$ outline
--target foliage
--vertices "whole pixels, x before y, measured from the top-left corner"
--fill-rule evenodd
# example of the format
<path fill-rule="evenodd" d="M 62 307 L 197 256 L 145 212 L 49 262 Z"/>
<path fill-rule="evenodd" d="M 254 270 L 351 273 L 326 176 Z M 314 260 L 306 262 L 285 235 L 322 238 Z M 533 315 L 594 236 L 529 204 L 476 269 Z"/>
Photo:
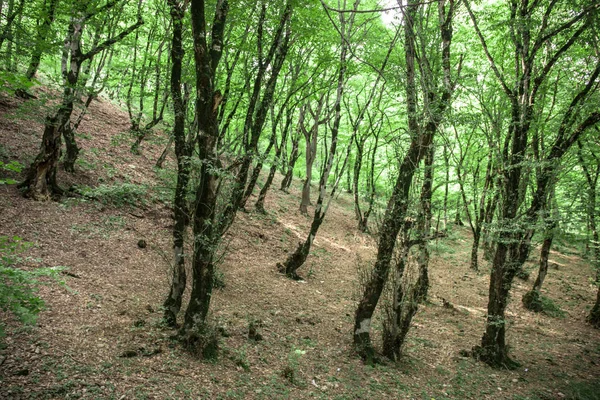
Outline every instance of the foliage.
<path fill-rule="evenodd" d="M 600 400 L 600 380 L 594 380 L 590 381 L 586 381 L 574 382 L 570 383 L 566 391 L 566 395 L 565 399 L 570 400 Z"/>
<path fill-rule="evenodd" d="M 286 379 L 292 384 L 296 385 L 300 385 L 301 383 L 299 379 L 299 363 L 301 358 L 307 351 L 297 348 L 293 348 L 288 355 L 288 361 L 282 372 L 282 376 Z"/>
<path fill-rule="evenodd" d="M 126 205 L 133 206 L 140 206 L 146 204 L 147 188 L 145 185 L 139 185 L 131 183 L 117 183 L 119 184 L 110 185 L 102 184 L 95 188 L 87 187 L 88 186 L 80 188 L 79 191 L 84 197 L 96 200 L 106 205 L 113 205 L 119 207 Z"/>
<path fill-rule="evenodd" d="M 533 290 L 528 292 L 524 295 L 522 300 L 525 307 L 530 310 L 536 312 L 540 312 L 550 317 L 557 318 L 563 318 L 566 316 L 566 312 L 561 309 L 553 300 L 545 296 L 543 296 L 537 291 Z"/>
<path fill-rule="evenodd" d="M 16 236 L 11 238 L 6 236 L 0 236 L 0 309 L 5 312 L 11 312 L 21 323 L 30 325 L 36 322 L 37 315 L 44 307 L 44 302 L 37 294 L 38 286 L 44 283 L 39 279 L 42 277 L 50 277 L 57 281 L 60 268 L 37 268 L 30 271 L 21 269 L 16 266 L 22 259 L 19 255 L 32 246 L 32 244 L 24 241 L 20 238 Z M 0 322 L 0 337 L 4 337 L 4 326 Z"/>
<path fill-rule="evenodd" d="M 27 91 L 32 87 L 34 83 L 21 74 L 10 71 L 0 69 L 0 82 L 1 92 L 7 92 L 11 95 L 15 95 L 16 92 L 21 91 Z"/>
<path fill-rule="evenodd" d="M 11 161 L 7 163 L 0 161 L 0 170 L 11 171 L 9 172 L 17 173 L 21 172 L 22 168 L 22 166 L 19 162 L 15 161 Z M 13 179 L 9 178 L 4 178 L 0 177 L 0 185 L 8 185 L 15 184 L 18 182 Z"/>

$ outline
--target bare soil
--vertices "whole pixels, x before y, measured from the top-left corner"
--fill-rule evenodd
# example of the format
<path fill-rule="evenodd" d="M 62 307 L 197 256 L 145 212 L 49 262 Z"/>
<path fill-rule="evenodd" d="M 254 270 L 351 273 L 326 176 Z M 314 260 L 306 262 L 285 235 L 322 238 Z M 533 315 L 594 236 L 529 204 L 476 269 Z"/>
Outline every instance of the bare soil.
<path fill-rule="evenodd" d="M 173 158 L 168 159 L 162 172 L 153 167 L 166 142 L 166 135 L 158 131 L 142 144 L 140 156 L 128 151 L 134 139 L 128 132 L 128 116 L 104 98 L 94 102 L 76 137 L 82 150 L 75 174 L 59 173 L 60 185 L 118 188 L 125 182 L 144 189 L 120 206 L 82 198 L 66 198 L 58 202 L 41 203 L 23 199 L 15 185 L 0 187 L 0 235 L 17 236 L 35 244 L 24 256 L 20 267 L 66 266 L 65 285 L 50 283 L 39 290 L 47 306 L 34 327 L 21 327 L 7 313 L 0 313 L 9 333 L 0 352 L 0 398 L 213 399 L 313 398 L 334 399 L 553 399 L 573 397 L 575 387 L 600 384 L 600 332 L 585 324 L 585 316 L 595 297 L 592 267 L 578 255 L 553 252 L 550 259 L 558 268 L 551 269 L 542 292 L 564 311 L 564 318 L 525 311 L 520 300 L 532 283 L 515 280 L 508 314 L 511 355 L 522 364 L 516 371 L 496 370 L 458 353 L 479 343 L 485 324 L 489 267 L 482 258 L 480 274 L 469 269 L 471 237 L 467 228 L 453 227 L 450 236 L 431 244 L 430 299 L 415 316 L 401 362 L 372 366 L 363 365 L 351 348 L 351 333 L 361 271 L 368 267 L 377 252 L 375 238 L 357 231 L 350 195 L 342 194 L 333 202 L 307 263 L 299 272 L 306 279 L 294 282 L 279 274 L 276 267 L 306 237 L 311 219 L 299 214 L 300 183 L 297 178 L 290 194 L 279 192 L 277 179 L 266 201 L 267 214 L 241 212 L 224 240 L 224 256 L 219 266 L 226 286 L 213 295 L 211 320 L 226 335 L 220 338 L 219 360 L 207 362 L 181 348 L 171 337 L 175 332 L 161 325 L 161 305 L 169 287 L 172 223 L 167 194 L 173 183 Z M 0 98 L 0 161 L 16 160 L 26 165 L 34 158 L 39 147 L 44 110 L 10 98 Z M 248 340 L 249 322 L 256 324 L 263 341 Z M 373 338 L 379 342 L 381 321 L 374 322 Z M 141 238 L 148 243 L 145 249 L 136 245 Z"/>

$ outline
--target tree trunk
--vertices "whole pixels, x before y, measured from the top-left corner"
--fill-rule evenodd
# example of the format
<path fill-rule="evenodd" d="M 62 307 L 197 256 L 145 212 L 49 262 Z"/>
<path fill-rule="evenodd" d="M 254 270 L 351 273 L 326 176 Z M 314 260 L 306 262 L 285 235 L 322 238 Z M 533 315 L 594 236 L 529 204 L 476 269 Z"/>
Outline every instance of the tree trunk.
<path fill-rule="evenodd" d="M 280 190 L 286 192 L 288 191 L 293 179 L 293 174 L 296 163 L 299 157 L 299 143 L 300 135 L 299 134 L 292 136 L 292 149 L 290 155 L 289 161 L 287 164 L 287 169 L 283 179 L 280 186 Z"/>
<path fill-rule="evenodd" d="M 271 185 L 275 175 L 277 169 L 278 161 L 280 160 L 283 147 L 286 143 L 287 138 L 289 129 L 291 125 L 293 116 L 293 111 L 288 110 L 285 125 L 282 134 L 281 142 L 279 146 L 276 146 L 276 151 L 275 158 L 270 168 L 269 174 L 265 183 L 262 188 L 260 192 L 255 206 L 258 211 L 262 213 L 265 213 L 264 203 L 266 198 L 267 193 Z M 275 142 L 277 137 L 274 137 Z"/>
<path fill-rule="evenodd" d="M 481 224 L 478 224 L 475 228 L 475 229 L 473 233 L 473 242 L 471 251 L 471 255 L 470 268 L 475 271 L 478 271 L 478 254 L 479 246 L 481 235 Z"/>
<path fill-rule="evenodd" d="M 59 129 L 60 114 L 59 116 L 46 117 L 45 127 L 42 139 L 42 143 L 40 152 L 29 168 L 25 181 L 19 185 L 25 188 L 24 196 L 39 201 L 45 201 L 50 199 L 52 195 L 58 195 L 63 192 L 58 186 L 56 179 L 56 173 L 61 151 L 61 142 L 62 136 Z"/>
<path fill-rule="evenodd" d="M 30 167 L 27 179 L 20 185 L 26 188 L 24 195 L 35 200 L 48 200 L 53 195 L 58 195 L 62 193 L 56 182 L 56 175 L 61 145 L 61 135 L 69 139 L 73 138 L 66 131 L 70 132 L 70 118 L 73 111 L 74 96 L 77 82 L 79 77 L 81 63 L 83 59 L 80 46 L 80 41 L 83 28 L 84 18 L 80 12 L 79 15 L 72 18 L 69 24 L 62 60 L 62 72 L 65 79 L 62 102 L 61 106 L 55 115 L 47 118 L 40 152 Z M 67 70 L 67 63 L 70 56 L 70 68 Z M 66 147 L 74 152 L 72 144 Z"/>
<path fill-rule="evenodd" d="M 291 4 L 288 2 L 282 14 L 267 56 L 265 60 L 261 60 L 254 83 L 254 87 L 246 114 L 243 133 L 243 141 L 245 153 L 242 159 L 241 164 L 234 183 L 231 196 L 222 214 L 219 224 L 219 230 L 222 234 L 232 225 L 237 210 L 242 206 L 249 171 L 253 158 L 258 155 L 258 144 L 268 112 L 271 107 L 278 77 L 288 52 L 291 32 L 289 26 L 292 10 Z M 259 23 L 258 44 L 262 49 L 262 25 Z M 262 4 L 260 20 L 264 21 L 266 10 L 266 4 Z M 265 86 L 262 90 L 263 80 L 268 69 L 270 69 L 270 75 Z M 260 91 L 264 93 L 260 99 Z"/>
<path fill-rule="evenodd" d="M 600 329 L 600 285 L 597 285 L 598 289 L 595 303 L 587 318 L 587 322 L 591 324 L 594 328 Z M 600 281 L 600 278 L 597 277 L 597 281 Z"/>
<path fill-rule="evenodd" d="M 63 136 L 65 140 L 66 149 L 66 153 L 63 162 L 63 167 L 66 172 L 73 173 L 76 171 L 74 166 L 80 151 L 75 139 L 74 131 L 70 125 L 70 121 L 63 127 Z"/>
<path fill-rule="evenodd" d="M 486 329 L 482 338 L 481 347 L 476 349 L 476 357 L 493 366 L 503 366 L 509 368 L 513 368 L 517 365 L 513 360 L 508 357 L 508 351 L 505 343 L 506 329 L 505 310 L 507 305 L 508 295 L 513 279 L 517 271 L 516 266 L 508 267 L 507 260 L 508 246 L 503 242 L 498 242 L 494 257 L 490 282 Z"/>
<path fill-rule="evenodd" d="M 419 252 L 418 259 L 419 275 L 418 284 L 415 290 L 414 297 L 414 301 L 421 303 L 427 300 L 429 284 L 428 271 L 428 266 L 430 257 L 428 247 L 428 241 L 427 239 L 430 235 L 432 214 L 431 207 L 433 176 L 433 162 L 435 150 L 433 144 L 426 149 L 426 154 L 424 158 L 424 178 L 421 193 L 421 197 L 420 201 L 421 209 L 417 226 L 419 243 Z M 431 134 L 432 137 L 438 125 L 432 125 L 427 128 L 434 130 Z"/>
<path fill-rule="evenodd" d="M 546 228 L 544 232 L 544 240 L 541 248 L 540 255 L 538 273 L 535 281 L 531 290 L 522 296 L 522 302 L 525 308 L 535 312 L 539 312 L 543 311 L 543 306 L 540 300 L 542 286 L 548 271 L 548 261 L 551 248 L 554 237 L 555 230 L 557 229 L 558 218 L 556 205 L 552 216 L 547 210 L 544 210 L 544 223 L 546 224 Z M 554 188 L 553 186 L 547 203 L 551 203 L 554 197 Z"/>
<path fill-rule="evenodd" d="M 308 207 L 311 203 L 310 199 L 312 174 L 313 165 L 316 158 L 317 149 L 319 118 L 323 107 L 324 97 L 321 97 L 318 104 L 317 109 L 313 114 L 309 103 L 307 106 L 313 115 L 313 125 L 309 131 L 305 130 L 303 125 L 304 115 L 305 111 L 301 110 L 302 123 L 299 120 L 299 124 L 302 128 L 304 133 L 306 146 L 306 158 L 305 162 L 306 176 L 303 184 L 301 202 L 299 209 L 301 213 L 307 215 L 308 213 Z"/>
<path fill-rule="evenodd" d="M 192 264 L 192 287 L 189 304 L 186 311 L 182 331 L 183 340 L 188 346 L 193 348 L 200 344 L 200 337 L 209 310 L 213 284 L 214 270 L 213 259 L 220 236 L 215 221 L 215 212 L 217 199 L 218 163 L 215 147 L 218 137 L 217 107 L 214 84 L 215 72 L 223 51 L 223 34 L 228 8 L 228 0 L 219 0 L 216 5 L 210 47 L 206 40 L 205 4 L 203 0 L 191 0 L 192 35 L 194 44 L 194 52 L 196 79 L 196 101 L 197 141 L 200 164 L 199 183 L 196 189 L 193 224 L 194 250 Z"/>
<path fill-rule="evenodd" d="M 181 89 L 182 62 L 184 54 L 182 39 L 184 10 L 178 2 L 170 0 L 169 4 L 173 27 L 173 34 L 171 48 L 172 67 L 171 72 L 171 87 L 174 109 L 174 121 L 173 136 L 177 161 L 177 180 L 173 203 L 175 224 L 173 230 L 173 251 L 174 255 L 172 280 L 169 294 L 164 302 L 164 319 L 167 325 L 174 327 L 177 325 L 177 316 L 181 308 L 183 294 L 185 290 L 187 278 L 185 268 L 184 238 L 189 219 L 187 203 L 186 199 L 190 173 L 190 160 L 192 147 L 187 142 L 185 132 L 185 126 L 186 106 L 182 96 Z"/>
<path fill-rule="evenodd" d="M 415 170 L 423 155 L 420 144 L 421 140 L 426 146 L 432 139 L 428 137 L 413 137 L 409 150 L 400 166 L 398 175 L 379 234 L 377 257 L 373 271 L 364 289 L 363 296 L 359 303 L 355 314 L 354 343 L 360 355 L 369 361 L 373 361 L 374 353 L 370 338 L 370 331 L 371 319 L 378 302 L 387 279 L 398 232 L 404 223 L 408 206 L 408 197 L 410 188 Z"/>
<path fill-rule="evenodd" d="M 331 132 L 331 141 L 329 151 L 325 158 L 326 164 L 321 173 L 319 185 L 319 195 L 315 206 L 315 210 L 308 237 L 304 242 L 299 245 L 295 252 L 290 255 L 283 265 L 278 263 L 279 270 L 291 278 L 298 279 L 297 271 L 305 262 L 317 232 L 325 217 L 329 203 L 324 208 L 324 203 L 327 192 L 327 185 L 329 177 L 336 155 L 339 129 L 341 118 L 341 105 L 344 89 L 345 76 L 347 68 L 347 60 L 346 60 L 348 49 L 346 39 L 344 35 L 352 29 L 355 14 L 351 12 L 347 26 L 344 14 L 340 15 L 341 33 L 341 45 L 338 77 L 337 82 L 336 96 L 334 106 L 335 115 Z M 322 104 L 323 96 L 316 113 L 313 113 L 314 120 L 313 133 L 318 129 L 320 112 Z M 339 180 L 334 185 L 331 197 L 334 193 Z M 313 138 L 316 150 L 316 133 Z M 359 4 L 356 2 L 355 7 Z"/>
<path fill-rule="evenodd" d="M 398 175 L 379 234 L 378 250 L 374 268 L 366 285 L 355 314 L 354 337 L 354 344 L 359 354 L 369 362 L 373 360 L 375 354 L 370 339 L 370 327 L 372 317 L 389 274 L 390 265 L 398 233 L 405 222 L 408 207 L 409 193 L 415 171 L 432 144 L 434 134 L 451 100 L 453 85 L 451 81 L 450 46 L 452 35 L 452 19 L 454 12 L 454 1 L 449 1 L 450 7 L 447 14 L 445 8 L 445 2 L 438 3 L 440 31 L 442 39 L 441 61 L 444 78 L 440 94 L 433 92 L 433 86 L 424 97 L 428 98 L 432 107 L 429 111 L 430 117 L 424 129 L 420 129 L 418 121 L 417 104 L 416 62 L 417 58 L 414 24 L 419 5 L 415 0 L 410 0 L 404 14 L 404 25 L 406 72 L 406 99 L 408 126 L 411 137 L 411 144 L 399 168 Z"/>

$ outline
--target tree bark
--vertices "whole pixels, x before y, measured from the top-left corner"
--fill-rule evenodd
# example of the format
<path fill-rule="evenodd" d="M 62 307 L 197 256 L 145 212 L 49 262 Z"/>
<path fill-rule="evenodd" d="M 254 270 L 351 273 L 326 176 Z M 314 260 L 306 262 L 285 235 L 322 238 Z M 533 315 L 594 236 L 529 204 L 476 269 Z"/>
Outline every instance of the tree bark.
<path fill-rule="evenodd" d="M 171 71 L 171 88 L 174 110 L 174 121 L 173 136 L 175 143 L 175 150 L 177 161 L 177 180 L 173 203 L 175 224 L 173 230 L 173 272 L 170 290 L 168 295 L 164 302 L 164 319 L 168 326 L 176 327 L 177 316 L 181 308 L 183 294 L 185 290 L 187 278 L 185 268 L 184 238 L 189 219 L 186 197 L 190 174 L 190 160 L 192 147 L 188 143 L 185 133 L 185 121 L 186 109 L 181 91 L 182 64 L 184 55 L 182 40 L 184 11 L 183 6 L 176 0 L 169 0 L 170 11 L 173 28 L 171 51 L 172 66 Z"/>
<path fill-rule="evenodd" d="M 190 347 L 196 347 L 199 343 L 200 337 L 209 309 L 213 286 L 214 268 L 214 256 L 219 237 L 215 222 L 215 208 L 217 200 L 218 163 L 215 146 L 219 136 L 216 110 L 214 81 L 216 70 L 223 51 L 223 35 L 228 9 L 228 0 L 218 0 L 213 22 L 210 48 L 207 42 L 207 38 L 204 0 L 191 0 L 192 35 L 194 46 L 194 55 L 196 78 L 196 109 L 197 133 L 196 138 L 201 165 L 199 173 L 199 183 L 195 191 L 195 199 L 193 225 L 194 249 L 192 264 L 192 286 L 189 303 L 187 308 L 181 333 L 184 342 Z"/>

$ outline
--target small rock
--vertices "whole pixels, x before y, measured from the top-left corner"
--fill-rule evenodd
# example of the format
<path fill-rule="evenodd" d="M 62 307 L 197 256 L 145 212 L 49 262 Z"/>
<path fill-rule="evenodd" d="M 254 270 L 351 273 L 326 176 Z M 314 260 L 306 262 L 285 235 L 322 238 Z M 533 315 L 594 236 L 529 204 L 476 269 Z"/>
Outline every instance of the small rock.
<path fill-rule="evenodd" d="M 27 376 L 29 374 L 29 370 L 26 368 L 22 369 L 20 369 L 14 372 L 14 375 L 17 376 Z"/>
<path fill-rule="evenodd" d="M 125 350 L 124 353 L 123 351 L 119 357 L 124 358 L 132 358 L 137 356 L 138 354 L 137 350 L 133 350 L 131 349 L 129 350 Z"/>
<path fill-rule="evenodd" d="M 249 329 L 248 338 L 255 341 L 259 341 L 263 340 L 263 338 L 261 334 L 257 331 L 257 324 L 254 322 L 250 322 L 249 327 Z"/>
<path fill-rule="evenodd" d="M 230 332 L 228 331 L 226 327 L 222 326 L 217 327 L 219 334 L 223 337 L 227 338 L 231 336 Z"/>

